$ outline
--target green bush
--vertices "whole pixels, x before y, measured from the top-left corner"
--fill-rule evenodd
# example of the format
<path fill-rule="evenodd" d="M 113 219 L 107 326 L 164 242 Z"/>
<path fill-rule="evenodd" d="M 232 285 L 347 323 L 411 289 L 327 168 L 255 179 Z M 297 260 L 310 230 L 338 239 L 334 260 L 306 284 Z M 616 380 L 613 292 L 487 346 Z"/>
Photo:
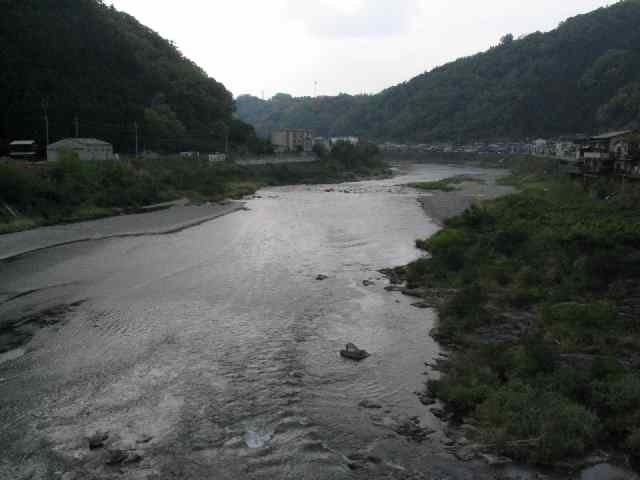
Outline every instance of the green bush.
<path fill-rule="evenodd" d="M 416 243 L 432 255 L 409 267 L 412 284 L 458 288 L 458 293 L 440 309 L 437 338 L 464 349 L 464 354 L 456 354 L 441 379 L 434 383 L 433 390 L 452 411 L 476 417 L 498 450 L 530 461 L 547 463 L 585 453 L 596 444 L 625 446 L 636 453 L 640 442 L 640 375 L 624 366 L 635 363 L 640 342 L 640 325 L 634 315 L 640 266 L 640 190 L 604 200 L 590 196 L 568 180 L 551 179 L 524 164 L 518 177 L 525 191 L 480 204 L 445 222 L 446 228 L 431 238 Z"/>
<path fill-rule="evenodd" d="M 548 306 L 543 311 L 542 317 L 550 336 L 559 341 L 565 350 L 581 348 L 590 345 L 600 345 L 607 334 L 618 330 L 619 324 L 615 308 L 611 303 L 602 301 L 587 304 L 565 303 Z"/>
<path fill-rule="evenodd" d="M 492 393 L 477 409 L 478 416 L 489 435 L 490 441 L 495 442 L 499 449 L 517 458 L 540 463 L 550 463 L 568 457 L 584 455 L 594 446 L 598 431 L 598 419 L 586 409 L 555 393 L 536 389 L 521 383 L 510 383 Z"/>

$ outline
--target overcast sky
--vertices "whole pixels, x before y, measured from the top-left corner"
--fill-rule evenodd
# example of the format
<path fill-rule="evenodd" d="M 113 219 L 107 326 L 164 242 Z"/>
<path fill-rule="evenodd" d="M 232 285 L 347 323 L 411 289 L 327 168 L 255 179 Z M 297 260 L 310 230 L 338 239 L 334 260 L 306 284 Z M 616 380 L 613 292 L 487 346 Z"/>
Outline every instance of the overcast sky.
<path fill-rule="evenodd" d="M 286 92 L 296 96 L 313 95 L 317 88 L 317 95 L 334 95 L 340 93 L 376 93 L 449 61 L 481 51 L 497 43 L 503 34 L 512 33 L 516 36 L 537 31 L 550 31 L 566 18 L 611 4 L 613 0 L 291 0 L 183 0 L 177 1 L 139 0 L 112 0 L 115 7 L 128 13 L 176 44 L 181 51 L 229 89 L 236 96 L 247 93 L 268 98 L 279 92 Z"/>

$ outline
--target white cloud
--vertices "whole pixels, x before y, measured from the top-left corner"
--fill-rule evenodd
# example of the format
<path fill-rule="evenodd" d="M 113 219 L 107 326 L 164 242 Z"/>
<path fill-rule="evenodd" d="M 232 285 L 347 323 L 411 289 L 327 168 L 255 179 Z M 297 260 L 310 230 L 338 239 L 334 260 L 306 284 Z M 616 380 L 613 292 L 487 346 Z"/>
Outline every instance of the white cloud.
<path fill-rule="evenodd" d="M 297 0 L 289 0 L 289 7 L 290 13 L 293 17 L 302 21 L 309 32 L 315 35 L 333 37 L 377 37 L 403 33 L 408 30 L 411 20 L 415 18 L 417 13 L 417 0 L 378 0 L 374 2 L 359 1 L 341 2 L 326 0 L 319 0 L 315 2 L 301 2 Z"/>
<path fill-rule="evenodd" d="M 452 60 L 481 51 L 497 43 L 503 34 L 510 32 L 517 36 L 539 30 L 549 30 L 568 17 L 610 4 L 612 0 L 417 0 L 184 0 L 177 2 L 150 0 L 111 0 L 117 8 L 130 13 L 165 37 L 174 41 L 185 55 L 197 63 L 236 95 L 247 93 L 269 97 L 279 91 L 298 95 L 313 95 L 316 80 L 319 94 L 332 95 L 339 93 L 374 93 Z"/>

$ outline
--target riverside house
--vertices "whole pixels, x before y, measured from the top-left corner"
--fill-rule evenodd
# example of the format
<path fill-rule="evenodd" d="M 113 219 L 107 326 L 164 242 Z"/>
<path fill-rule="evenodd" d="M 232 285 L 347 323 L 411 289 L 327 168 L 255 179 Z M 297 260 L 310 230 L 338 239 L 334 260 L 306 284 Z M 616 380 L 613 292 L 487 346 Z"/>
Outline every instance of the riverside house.
<path fill-rule="evenodd" d="M 54 161 L 58 160 L 59 154 L 65 151 L 77 153 L 79 160 L 99 160 L 97 161 L 112 160 L 115 158 L 112 145 L 104 141 L 91 138 L 67 138 L 51 144 L 47 148 L 47 157 L 49 161 Z"/>
<path fill-rule="evenodd" d="M 614 173 L 625 175 L 640 175 L 639 165 L 640 161 L 639 150 L 640 130 L 624 130 L 601 134 L 576 141 L 577 147 L 577 160 L 582 163 L 582 167 L 585 173 L 600 174 Z"/>

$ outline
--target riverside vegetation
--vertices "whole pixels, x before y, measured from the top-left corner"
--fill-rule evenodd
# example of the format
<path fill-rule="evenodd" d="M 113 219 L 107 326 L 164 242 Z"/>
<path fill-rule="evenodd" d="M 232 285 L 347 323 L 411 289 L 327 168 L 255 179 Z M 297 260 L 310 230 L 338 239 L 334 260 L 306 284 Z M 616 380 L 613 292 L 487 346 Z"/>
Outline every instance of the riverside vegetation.
<path fill-rule="evenodd" d="M 416 245 L 430 254 L 395 272 L 404 275 L 411 290 L 455 292 L 440 307 L 440 321 L 433 335 L 452 350 L 451 358 L 443 365 L 441 379 L 428 381 L 429 394 L 442 400 L 451 418 L 478 426 L 476 441 L 513 458 L 539 464 L 549 464 L 578 459 L 598 447 L 614 447 L 629 454 L 636 462 L 640 456 L 640 331 L 640 193 L 633 187 L 623 193 L 614 185 L 602 180 L 587 191 L 576 181 L 543 173 L 553 170 L 553 162 L 520 157 L 512 166 L 516 173 L 502 181 L 520 187 L 520 192 L 476 205 L 445 223 L 445 228 L 427 240 L 419 240 Z"/>
<path fill-rule="evenodd" d="M 43 225 L 84 220 L 137 210 L 144 205 L 172 200 L 184 196 L 199 201 L 217 201 L 227 198 L 240 198 L 265 186 L 311 183 L 330 183 L 353 180 L 362 177 L 388 174 L 387 165 L 377 156 L 378 151 L 375 146 L 367 144 L 356 146 L 340 142 L 332 151 L 317 162 L 310 163 L 243 166 L 230 162 L 211 164 L 205 160 L 170 157 L 152 160 L 134 159 L 130 162 L 120 161 L 97 162 L 81 161 L 75 155 L 67 153 L 58 161 L 39 166 L 21 167 L 10 161 L 0 162 L 0 233 L 7 233 Z M 19 214 L 16 219 L 9 210 Z"/>
<path fill-rule="evenodd" d="M 457 176 L 451 177 L 444 179 L 435 181 L 411 183 L 407 186 L 421 190 L 450 192 L 456 190 L 456 185 L 466 182 L 474 182 L 481 183 L 484 181 L 467 175 L 459 175 Z"/>

